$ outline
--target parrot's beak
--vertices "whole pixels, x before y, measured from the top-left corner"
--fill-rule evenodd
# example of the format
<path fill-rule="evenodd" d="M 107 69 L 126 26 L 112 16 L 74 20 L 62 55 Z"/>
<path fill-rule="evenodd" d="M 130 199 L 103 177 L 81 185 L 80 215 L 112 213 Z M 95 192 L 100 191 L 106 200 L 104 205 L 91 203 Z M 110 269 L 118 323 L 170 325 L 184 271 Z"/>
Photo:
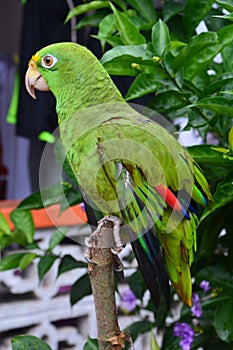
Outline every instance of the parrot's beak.
<path fill-rule="evenodd" d="M 25 76 L 25 82 L 26 88 L 29 94 L 36 100 L 35 89 L 42 91 L 48 91 L 50 90 L 46 82 L 38 70 L 36 65 L 32 58 L 29 63 L 28 69 Z"/>

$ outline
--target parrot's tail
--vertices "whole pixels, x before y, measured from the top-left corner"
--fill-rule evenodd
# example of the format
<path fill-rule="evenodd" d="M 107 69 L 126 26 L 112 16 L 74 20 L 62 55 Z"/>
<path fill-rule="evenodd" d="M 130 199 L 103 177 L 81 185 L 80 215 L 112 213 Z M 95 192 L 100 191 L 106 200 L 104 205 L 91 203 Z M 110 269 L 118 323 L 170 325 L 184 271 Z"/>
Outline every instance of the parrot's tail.
<path fill-rule="evenodd" d="M 156 308 L 158 308 L 160 303 L 160 297 L 162 291 L 167 307 L 169 307 L 170 301 L 170 288 L 168 274 L 162 259 L 161 248 L 158 239 L 155 234 L 154 230 L 148 230 L 146 233 L 137 239 L 131 242 L 132 248 L 143 276 L 143 277 L 150 292 L 151 296 Z"/>
<path fill-rule="evenodd" d="M 144 234 L 138 238 L 132 231 L 130 235 L 132 248 L 143 276 L 143 277 L 150 292 L 151 296 L 156 308 L 160 307 L 159 306 L 161 293 L 163 294 L 167 307 L 169 307 L 170 301 L 170 288 L 168 275 L 163 261 L 160 244 L 154 230 L 150 229 Z M 86 213 L 88 218 L 88 222 L 92 228 L 97 227 L 97 222 L 98 220 L 95 212 L 86 202 L 85 204 Z M 117 276 L 121 281 L 123 278 L 123 272 L 117 272 Z"/>

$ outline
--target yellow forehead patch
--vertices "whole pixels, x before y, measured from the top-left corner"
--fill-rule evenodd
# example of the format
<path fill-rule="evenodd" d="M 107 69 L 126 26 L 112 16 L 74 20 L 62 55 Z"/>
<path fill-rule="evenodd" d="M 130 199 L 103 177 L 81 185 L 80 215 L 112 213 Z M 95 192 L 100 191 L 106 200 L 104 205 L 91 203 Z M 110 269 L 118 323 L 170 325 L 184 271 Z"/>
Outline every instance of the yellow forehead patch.
<path fill-rule="evenodd" d="M 38 53 L 38 51 L 36 54 L 32 56 L 32 60 L 36 63 L 38 60 L 39 62 L 40 57 Z"/>

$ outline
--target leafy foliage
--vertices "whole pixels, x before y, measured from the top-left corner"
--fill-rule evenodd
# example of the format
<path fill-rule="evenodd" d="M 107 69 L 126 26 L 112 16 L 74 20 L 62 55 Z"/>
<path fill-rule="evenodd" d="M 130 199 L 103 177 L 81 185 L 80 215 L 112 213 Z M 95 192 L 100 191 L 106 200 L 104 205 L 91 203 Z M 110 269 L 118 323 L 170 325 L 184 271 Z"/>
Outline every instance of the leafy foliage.
<path fill-rule="evenodd" d="M 35 337 L 30 335 L 31 336 L 19 336 L 15 337 L 12 341 L 12 349 L 15 350 L 23 350 L 27 349 L 34 350 L 51 350 L 51 349 L 46 343 L 39 339 Z"/>
<path fill-rule="evenodd" d="M 191 274 L 195 277 L 194 290 L 200 297 L 203 315 L 194 323 L 194 317 L 187 307 L 183 307 L 179 322 L 185 322 L 192 326 L 195 332 L 192 349 L 230 349 L 233 343 L 232 304 L 233 227 L 232 222 L 233 194 L 232 182 L 233 174 L 233 105 L 232 101 L 233 87 L 232 41 L 233 37 L 233 13 L 224 15 L 222 9 L 233 12 L 233 3 L 229 0 L 195 0 L 163 1 L 161 8 L 156 9 L 152 0 L 112 0 L 112 2 L 104 1 L 89 1 L 78 6 L 68 14 L 67 21 L 74 16 L 85 15 L 78 23 L 77 29 L 87 26 L 96 26 L 98 30 L 96 37 L 103 51 L 101 62 L 110 75 L 131 77 L 132 81 L 125 96 L 128 102 L 146 96 L 150 107 L 163 115 L 172 122 L 180 116 L 187 119 L 185 130 L 192 129 L 202 137 L 203 144 L 188 148 L 189 152 L 203 170 L 211 187 L 215 204 L 202 212 L 198 234 L 198 248 Z M 12 234 L 4 218 L 0 214 L 0 240 L 3 248 L 13 243 L 18 243 L 27 249 L 23 255 L 15 254 L 3 258 L 0 264 L 0 269 L 18 268 L 23 269 L 36 257 L 27 247 L 33 244 L 34 230 L 30 210 L 57 203 L 61 203 L 61 210 L 82 200 L 68 163 L 64 163 L 66 170 L 71 179 L 71 184 L 66 182 L 46 189 L 25 199 L 11 215 L 15 228 Z M 39 274 L 41 279 L 57 257 L 53 253 L 53 249 L 63 240 L 63 233 L 56 232 L 52 238 L 48 250 L 40 255 Z M 158 324 L 165 330 L 162 350 L 180 349 L 179 340 L 173 334 L 174 324 L 167 326 L 166 321 L 166 311 Z M 87 275 L 83 275 L 72 288 L 71 297 L 72 305 L 90 292 Z M 145 293 L 145 286 L 138 271 L 129 280 L 130 287 L 140 301 Z M 68 255 L 61 258 L 58 275 L 74 268 L 84 267 L 83 263 Z M 149 331 L 156 324 L 144 321 L 131 325 L 129 329 L 134 338 L 144 331 Z M 211 283 L 211 290 L 206 295 L 199 286 L 202 279 Z M 94 340 L 89 339 L 84 349 L 96 349 L 96 344 Z M 201 21 L 205 21 L 206 31 L 201 33 L 195 31 Z M 151 349 L 158 349 L 156 343 L 151 335 Z M 68 201 L 63 201 L 63 191 L 66 195 Z M 149 304 L 145 307 L 149 310 L 154 308 Z M 58 143 L 57 148 L 58 159 L 60 150 Z M 81 284 L 87 286 L 80 289 Z"/>
<path fill-rule="evenodd" d="M 84 296 L 89 295 L 92 293 L 90 281 L 88 275 L 89 274 L 85 274 L 77 280 L 72 287 L 70 298 L 71 305 L 73 305 L 83 298 Z"/>

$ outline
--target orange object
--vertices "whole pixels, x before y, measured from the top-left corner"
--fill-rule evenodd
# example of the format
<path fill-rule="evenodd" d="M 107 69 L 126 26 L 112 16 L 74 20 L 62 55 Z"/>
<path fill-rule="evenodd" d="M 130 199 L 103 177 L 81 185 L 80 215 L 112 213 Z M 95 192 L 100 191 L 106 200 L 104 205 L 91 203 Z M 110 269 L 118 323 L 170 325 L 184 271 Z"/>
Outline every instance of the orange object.
<path fill-rule="evenodd" d="M 48 228 L 51 227 L 72 226 L 81 225 L 87 222 L 87 218 L 85 212 L 80 205 L 76 205 L 68 208 L 60 215 L 60 205 L 56 204 L 46 208 L 31 210 L 34 222 L 36 229 Z M 9 224 L 11 229 L 15 229 L 14 228 L 13 224 L 10 219 L 10 214 L 19 204 L 21 200 L 5 200 L 0 202 L 0 210 L 6 219 Z"/>

